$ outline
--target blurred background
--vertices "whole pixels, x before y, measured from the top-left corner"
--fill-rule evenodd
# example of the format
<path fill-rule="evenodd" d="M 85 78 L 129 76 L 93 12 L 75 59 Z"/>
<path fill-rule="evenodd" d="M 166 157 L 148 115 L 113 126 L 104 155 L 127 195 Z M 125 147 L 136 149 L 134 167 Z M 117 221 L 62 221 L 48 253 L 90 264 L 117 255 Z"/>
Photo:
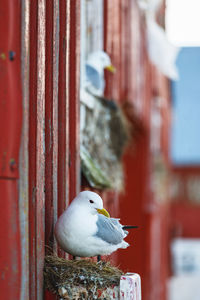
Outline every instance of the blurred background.
<path fill-rule="evenodd" d="M 199 268 L 199 255 L 200 235 L 198 223 L 199 207 L 199 194 L 198 190 L 199 170 L 199 150 L 198 133 L 200 124 L 198 116 L 199 106 L 199 76 L 198 66 L 200 59 L 200 43 L 198 31 L 199 21 L 196 13 L 199 8 L 199 1 L 193 1 L 189 4 L 186 0 L 181 2 L 181 8 L 179 1 L 167 1 L 166 18 L 166 30 L 168 38 L 172 43 L 180 47 L 180 51 L 176 63 L 179 73 L 179 81 L 171 81 L 172 119 L 170 137 L 170 146 L 169 150 L 172 167 L 170 194 L 172 226 L 172 236 L 170 242 L 170 257 L 171 275 L 168 281 L 168 299 L 198 299 L 200 295 L 199 284 L 200 275 Z"/>
<path fill-rule="evenodd" d="M 142 300 L 200 300 L 200 294 L 200 166 L 200 67 L 199 0 L 84 0 L 78 1 L 64 0 L 44 1 L 16 0 L 14 4 L 11 0 L 1 0 L 0 5 L 0 156 L 0 192 L 1 196 L 0 227 L 1 248 L 0 263 L 1 280 L 0 285 L 0 299 L 18 299 L 22 300 L 59 299 L 43 288 L 43 269 L 45 253 L 56 253 L 63 258 L 72 259 L 57 247 L 53 233 L 56 220 L 80 190 L 94 190 L 102 196 L 105 207 L 113 217 L 119 217 L 123 224 L 140 226 L 131 231 L 127 239 L 131 246 L 125 250 L 120 250 L 105 258 L 125 272 L 135 272 L 141 276 Z"/>

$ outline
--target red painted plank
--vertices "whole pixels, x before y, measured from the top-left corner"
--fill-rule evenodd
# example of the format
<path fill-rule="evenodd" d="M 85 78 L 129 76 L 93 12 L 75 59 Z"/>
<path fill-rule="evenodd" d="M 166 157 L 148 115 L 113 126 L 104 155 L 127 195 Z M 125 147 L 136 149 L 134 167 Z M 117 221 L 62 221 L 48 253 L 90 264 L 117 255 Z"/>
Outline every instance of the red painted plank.
<path fill-rule="evenodd" d="M 30 260 L 29 258 L 30 268 L 30 299 L 42 299 L 43 287 L 43 269 L 44 247 L 44 163 L 45 159 L 44 154 L 44 122 L 45 78 L 45 2 L 41 0 L 37 2 L 31 2 L 30 11 L 31 12 L 30 17 L 30 115 L 29 138 L 29 231 L 30 233 L 29 238 Z"/>
<path fill-rule="evenodd" d="M 53 223 L 53 146 L 54 148 L 53 139 L 53 15 L 54 11 L 53 10 L 54 6 L 52 1 L 47 1 L 46 6 L 46 33 L 47 31 L 46 40 L 46 52 L 45 65 L 46 69 L 45 80 L 45 245 L 52 246 L 53 244 L 53 229 L 52 231 Z"/>
<path fill-rule="evenodd" d="M 20 299 L 21 277 L 21 257 L 20 240 L 18 194 L 18 165 L 21 130 L 22 116 L 22 103 L 21 80 L 20 74 L 21 70 L 21 51 L 20 47 L 21 43 L 21 23 L 20 25 L 21 12 L 20 1 L 16 1 L 14 7 L 12 1 L 0 1 L 0 9 L 1 13 L 0 24 L 0 111 L 0 130 L 1 134 L 0 139 L 0 191 L 2 204 L 2 208 L 0 216 L 0 236 L 1 244 L 0 267 L 1 280 L 0 283 L 1 299 Z"/>
<path fill-rule="evenodd" d="M 36 255 L 37 259 L 36 264 L 37 288 L 37 300 L 43 299 L 43 275 L 44 253 L 45 241 L 44 234 L 45 226 L 44 222 L 45 204 L 45 195 L 44 191 L 45 181 L 45 141 L 44 137 L 45 119 L 45 6 L 46 0 L 39 0 L 38 5 L 38 39 L 37 43 L 38 51 L 38 57 L 37 64 L 38 62 L 37 91 L 37 151 L 36 164 L 37 170 L 36 183 L 37 187 L 36 194 L 37 203 L 36 208 L 36 240 Z"/>
<path fill-rule="evenodd" d="M 22 78 L 23 100 L 23 122 L 21 140 L 20 158 L 20 162 L 19 166 L 20 168 L 19 191 L 19 199 L 20 221 L 21 245 L 21 251 L 22 259 L 21 263 L 22 267 L 21 296 L 20 300 L 25 300 L 29 299 L 29 216 L 28 212 L 29 208 L 29 204 L 27 200 L 29 197 L 29 191 L 28 186 L 29 178 L 28 174 L 29 170 L 28 166 L 29 166 L 28 160 L 29 160 L 28 150 L 29 132 L 29 41 L 29 7 L 29 0 L 22 1 L 22 9 L 21 7 L 22 15 L 21 19 L 22 25 L 22 43 L 21 58 Z"/>
<path fill-rule="evenodd" d="M 48 2 L 46 8 L 46 32 L 49 32 L 46 36 L 46 88 L 45 111 L 45 146 L 46 150 L 45 163 L 45 245 L 52 247 L 54 252 L 58 249 L 54 240 L 54 225 L 57 219 L 58 193 L 57 189 L 58 181 L 57 183 L 58 161 L 58 87 L 58 76 L 59 46 L 59 0 L 52 2 Z M 57 299 L 56 296 L 45 290 L 44 298 L 49 300 L 52 299 Z M 49 254 L 49 247 L 47 251 Z"/>
<path fill-rule="evenodd" d="M 79 45 L 80 35 L 80 1 L 75 2 L 63 0 L 59 2 L 60 18 L 59 62 L 59 76 L 58 97 L 59 101 L 58 106 L 58 215 L 61 214 L 68 204 L 68 199 L 72 199 L 76 194 L 79 189 L 79 176 L 80 172 L 79 155 L 79 76 L 80 72 L 79 67 L 79 59 L 80 49 Z"/>
<path fill-rule="evenodd" d="M 38 18 L 37 13 L 37 1 L 31 1 L 30 6 L 30 59 L 29 90 L 29 152 L 29 297 L 34 300 L 36 299 L 36 274 L 35 276 L 36 268 L 36 256 L 35 247 L 36 225 L 36 217 L 35 219 L 36 211 L 36 136 L 37 128 L 36 130 L 37 122 L 37 84 L 36 86 L 37 78 L 37 34 L 38 26 L 37 22 Z"/>
<path fill-rule="evenodd" d="M 59 18 L 59 4 L 58 0 L 53 2 L 48 2 L 46 8 L 46 32 L 49 32 L 46 36 L 46 74 L 45 81 L 46 79 L 45 120 L 45 189 L 45 244 L 56 249 L 53 232 L 55 223 L 57 218 L 57 202 L 58 198 L 57 196 L 58 192 L 57 188 L 58 154 L 58 88 L 58 78 L 59 44 L 59 28 L 58 24 Z"/>
<path fill-rule="evenodd" d="M 0 120 L 2 128 L 0 138 L 0 177 L 18 178 L 19 175 L 18 170 L 18 163 L 22 116 L 22 100 L 20 76 L 19 75 L 21 71 L 20 60 L 20 41 L 21 37 L 20 30 L 20 18 L 21 14 L 20 9 L 20 1 L 16 2 L 15 6 L 12 5 L 12 1 L 1 1 L 0 6 L 1 11 L 0 26 L 1 39 L 0 42 L 0 58 L 1 70 L 0 74 L 1 78 L 0 105 Z"/>
<path fill-rule="evenodd" d="M 20 299 L 21 281 L 21 256 L 20 241 L 19 218 L 18 195 L 17 182 L 14 180 L 0 179 L 0 190 L 3 203 L 3 209 L 1 214 L 0 223 L 0 238 L 1 242 L 0 269 L 1 279 L 0 283 L 1 295 L 1 299 Z"/>
<path fill-rule="evenodd" d="M 70 1 L 70 28 L 69 61 L 69 160 L 69 197 L 70 201 L 76 196 L 80 188 L 80 156 L 79 133 L 80 135 L 79 126 L 79 117 L 80 113 L 79 98 L 80 60 L 80 1 Z"/>
<path fill-rule="evenodd" d="M 59 40 L 59 69 L 58 92 L 58 216 L 62 213 L 66 207 L 66 190 L 67 180 L 66 167 L 68 156 L 66 149 L 67 141 L 67 106 L 68 106 L 66 94 L 66 87 L 67 89 L 66 82 L 66 47 L 67 40 L 66 31 L 66 14 L 67 10 L 66 1 L 62 0 L 59 3 L 59 13 L 60 11 L 59 20 L 60 33 Z"/>
<path fill-rule="evenodd" d="M 56 223 L 57 219 L 57 215 L 58 209 L 57 211 L 58 203 L 58 86 L 59 64 L 59 0 L 55 0 L 54 3 L 53 29 L 53 134 L 53 158 L 52 156 L 53 162 L 52 161 L 53 167 L 53 208 L 54 212 L 53 219 L 53 230 L 54 228 L 54 224 Z M 57 249 L 57 245 L 54 237 L 54 243 L 53 247 L 55 252 Z"/>
<path fill-rule="evenodd" d="M 34 300 L 36 296 L 35 269 L 36 260 L 35 247 L 35 243 L 34 241 L 36 233 L 36 221 L 35 219 L 36 201 L 35 195 L 36 191 L 36 169 L 35 165 L 36 157 L 36 118 L 37 108 L 36 104 L 37 100 L 36 92 L 35 83 L 37 76 L 37 49 L 36 45 L 37 33 L 37 7 L 36 2 L 31 2 L 30 9 L 31 12 L 30 17 L 30 89 L 29 93 L 30 97 L 29 106 L 29 138 L 31 135 L 31 139 L 29 139 L 29 154 L 32 153 L 29 157 L 29 273 L 29 279 L 30 287 L 29 296 Z"/>

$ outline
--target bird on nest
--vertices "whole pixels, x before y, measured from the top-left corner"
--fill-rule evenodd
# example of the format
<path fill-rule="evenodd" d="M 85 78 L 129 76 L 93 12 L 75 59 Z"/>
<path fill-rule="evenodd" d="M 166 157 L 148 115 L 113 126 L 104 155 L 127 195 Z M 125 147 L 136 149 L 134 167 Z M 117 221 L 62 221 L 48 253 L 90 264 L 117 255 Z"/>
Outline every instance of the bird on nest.
<path fill-rule="evenodd" d="M 91 257 L 103 255 L 108 255 L 120 248 L 125 249 L 130 245 L 124 240 L 128 233 L 127 229 L 134 228 L 138 226 L 124 226 L 120 224 L 119 219 L 111 218 L 108 212 L 103 207 L 103 202 L 101 197 L 96 193 L 89 191 L 84 191 L 79 193 L 77 197 L 72 202 L 59 218 L 55 226 L 55 237 L 60 247 L 66 252 L 74 256 L 83 257 Z"/>

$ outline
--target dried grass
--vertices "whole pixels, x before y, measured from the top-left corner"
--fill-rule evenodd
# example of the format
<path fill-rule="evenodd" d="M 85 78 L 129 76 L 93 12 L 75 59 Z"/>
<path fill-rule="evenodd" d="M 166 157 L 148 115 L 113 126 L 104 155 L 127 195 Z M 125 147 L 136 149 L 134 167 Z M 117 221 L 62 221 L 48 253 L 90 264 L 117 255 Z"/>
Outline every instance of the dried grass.
<path fill-rule="evenodd" d="M 72 292 L 76 286 L 80 288 L 79 289 L 87 291 L 87 293 L 92 295 L 92 299 L 96 299 L 97 291 L 99 289 L 116 286 L 119 286 L 120 278 L 123 272 L 117 268 L 112 266 L 107 262 L 101 261 L 97 263 L 91 260 L 66 260 L 62 258 L 55 256 L 46 256 L 45 259 L 44 274 L 44 278 L 45 288 L 55 294 L 59 295 L 62 289 L 66 290 L 67 296 L 62 298 L 69 299 L 76 299 L 71 296 L 72 298 L 68 295 L 72 295 Z M 85 299 L 84 295 L 81 299 Z M 87 299 L 91 299 L 88 297 L 87 295 Z"/>

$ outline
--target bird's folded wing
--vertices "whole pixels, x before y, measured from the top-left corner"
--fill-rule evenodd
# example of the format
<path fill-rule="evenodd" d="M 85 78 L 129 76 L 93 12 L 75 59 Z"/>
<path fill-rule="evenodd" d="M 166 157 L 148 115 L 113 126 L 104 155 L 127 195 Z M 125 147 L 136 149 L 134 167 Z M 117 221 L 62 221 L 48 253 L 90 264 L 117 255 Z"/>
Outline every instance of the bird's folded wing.
<path fill-rule="evenodd" d="M 118 219 L 110 218 L 108 218 L 100 214 L 98 215 L 97 224 L 97 233 L 94 235 L 100 238 L 104 241 L 110 244 L 116 245 L 121 243 L 123 239 L 126 235 L 123 231 L 122 226 L 119 222 Z"/>
<path fill-rule="evenodd" d="M 101 78 L 101 77 L 97 70 L 91 66 L 86 64 L 86 72 L 87 80 L 97 89 L 102 89 L 103 87 L 103 78 Z"/>

